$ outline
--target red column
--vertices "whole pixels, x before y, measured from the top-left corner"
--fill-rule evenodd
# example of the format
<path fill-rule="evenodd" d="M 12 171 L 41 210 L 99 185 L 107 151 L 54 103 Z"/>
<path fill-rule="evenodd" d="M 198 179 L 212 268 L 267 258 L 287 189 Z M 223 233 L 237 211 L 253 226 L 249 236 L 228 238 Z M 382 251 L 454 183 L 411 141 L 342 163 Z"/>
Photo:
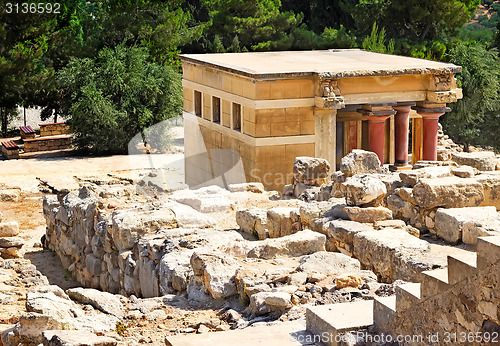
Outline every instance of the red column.
<path fill-rule="evenodd" d="M 445 113 L 441 112 L 439 113 L 421 113 L 423 120 L 423 160 L 430 161 L 437 161 L 437 145 L 438 123 L 439 117 Z"/>
<path fill-rule="evenodd" d="M 390 116 L 367 116 L 366 119 L 368 120 L 369 128 L 369 150 L 376 153 L 382 165 L 384 161 L 385 133 L 385 120 Z"/>
<path fill-rule="evenodd" d="M 392 108 L 398 112 L 395 115 L 395 165 L 400 166 L 406 166 L 408 163 L 408 140 L 409 118 L 409 114 L 412 106 L 397 106 Z"/>

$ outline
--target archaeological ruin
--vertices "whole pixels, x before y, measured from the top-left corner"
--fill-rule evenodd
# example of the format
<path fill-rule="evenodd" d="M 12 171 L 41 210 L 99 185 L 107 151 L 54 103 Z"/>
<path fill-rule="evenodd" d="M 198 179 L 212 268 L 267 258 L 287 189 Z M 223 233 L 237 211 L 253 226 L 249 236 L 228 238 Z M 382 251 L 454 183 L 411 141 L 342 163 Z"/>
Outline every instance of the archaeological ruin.
<path fill-rule="evenodd" d="M 84 173 L 84 159 L 76 158 L 66 176 L 42 178 L 38 174 L 0 183 L 0 345 L 112 345 L 163 344 L 173 346 L 208 345 L 473 345 L 500 344 L 500 157 L 493 152 L 475 148 L 467 153 L 444 133 L 437 119 L 449 109 L 445 105 L 462 97 L 454 78 L 459 66 L 354 50 L 256 53 L 230 54 L 182 55 L 185 121 L 185 184 L 167 182 L 164 173 L 174 167 L 116 169 L 117 161 L 108 161 L 105 172 Z M 36 193 L 26 188 L 28 177 L 37 182 Z M 241 162 L 243 171 L 233 170 Z"/>

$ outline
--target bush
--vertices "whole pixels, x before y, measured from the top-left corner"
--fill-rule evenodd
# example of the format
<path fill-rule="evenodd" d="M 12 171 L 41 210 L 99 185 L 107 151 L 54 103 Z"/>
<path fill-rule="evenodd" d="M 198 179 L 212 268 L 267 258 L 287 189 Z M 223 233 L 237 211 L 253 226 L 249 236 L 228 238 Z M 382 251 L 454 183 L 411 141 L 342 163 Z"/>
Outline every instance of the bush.
<path fill-rule="evenodd" d="M 64 90 L 63 110 L 65 115 L 71 117 L 69 123 L 76 135 L 75 142 L 78 148 L 87 150 L 98 155 L 105 154 L 126 153 L 129 141 L 137 134 L 144 134 L 145 129 L 168 118 L 179 115 L 182 110 L 181 76 L 170 67 L 149 63 L 147 49 L 118 46 L 113 49 L 104 47 L 95 59 L 85 58 L 72 58 L 67 66 L 60 71 L 57 76 L 58 83 Z"/>

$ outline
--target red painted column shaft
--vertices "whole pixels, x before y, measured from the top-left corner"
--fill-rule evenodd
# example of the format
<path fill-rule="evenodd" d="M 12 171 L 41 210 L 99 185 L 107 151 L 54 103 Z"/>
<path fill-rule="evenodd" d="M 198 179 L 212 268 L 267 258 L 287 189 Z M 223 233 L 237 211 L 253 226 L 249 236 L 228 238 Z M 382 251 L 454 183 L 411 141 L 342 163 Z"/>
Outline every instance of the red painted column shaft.
<path fill-rule="evenodd" d="M 437 145 L 438 123 L 439 117 L 445 113 L 420 113 L 423 118 L 423 160 L 433 161 L 437 161 Z"/>
<path fill-rule="evenodd" d="M 392 108 L 398 112 L 395 115 L 395 164 L 399 166 L 404 166 L 408 164 L 408 142 L 409 120 L 409 114 L 412 106 L 397 106 Z"/>
<path fill-rule="evenodd" d="M 371 116 L 367 117 L 369 124 L 369 150 L 376 153 L 382 165 L 384 161 L 385 133 L 385 121 L 389 116 Z"/>

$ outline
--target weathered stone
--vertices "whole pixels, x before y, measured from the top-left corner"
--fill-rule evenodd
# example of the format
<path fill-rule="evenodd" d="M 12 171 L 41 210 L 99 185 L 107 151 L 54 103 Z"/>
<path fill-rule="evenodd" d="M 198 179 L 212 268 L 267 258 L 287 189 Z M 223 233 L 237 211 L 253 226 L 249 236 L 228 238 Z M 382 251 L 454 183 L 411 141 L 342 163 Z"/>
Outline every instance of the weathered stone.
<path fill-rule="evenodd" d="M 475 177 L 476 181 L 480 182 L 483 186 L 484 195 L 484 199 L 479 206 L 495 206 L 497 210 L 500 210 L 500 174 L 480 174 Z"/>
<path fill-rule="evenodd" d="M 420 160 L 422 161 L 418 161 L 413 165 L 413 169 L 417 169 L 429 167 L 439 166 L 443 166 L 458 167 L 458 163 L 451 161 L 434 161 Z"/>
<path fill-rule="evenodd" d="M 473 207 L 469 208 L 459 208 L 437 209 L 435 219 L 435 231 L 437 236 L 449 242 L 457 242 L 461 240 L 469 244 L 476 244 L 478 236 L 491 235 L 496 234 L 496 230 L 500 231 L 500 221 L 495 207 Z"/>
<path fill-rule="evenodd" d="M 24 240 L 23 238 L 15 237 L 4 237 L 0 238 L 0 247 L 3 248 L 18 247 L 22 247 L 24 244 Z"/>
<path fill-rule="evenodd" d="M 156 268 L 156 264 L 152 260 L 141 258 L 137 263 L 137 269 L 139 273 L 139 280 L 141 288 L 141 293 L 144 298 L 148 298 L 155 297 L 159 296 L 159 283 L 158 274 Z"/>
<path fill-rule="evenodd" d="M 42 332 L 48 330 L 55 330 L 74 329 L 75 325 L 71 319 L 66 319 L 62 320 L 51 316 L 52 315 L 41 314 L 33 312 L 21 314 L 18 322 L 11 332 L 4 336 L 2 332 L 2 341 L 7 345 L 14 345 L 23 344 L 38 345 L 43 343 L 43 339 Z"/>
<path fill-rule="evenodd" d="M 404 184 L 409 186 L 413 186 L 418 183 L 422 179 L 433 179 L 451 176 L 451 171 L 450 167 L 446 166 L 430 166 L 430 167 L 408 170 L 400 171 L 399 176 Z"/>
<path fill-rule="evenodd" d="M 131 249 L 141 236 L 147 233 L 152 233 L 161 228 L 176 228 L 177 226 L 176 215 L 168 208 L 163 208 L 158 210 L 143 211 L 139 210 L 124 210 L 114 211 L 111 217 L 112 225 L 111 230 L 111 234 L 114 244 L 117 246 L 118 250 Z"/>
<path fill-rule="evenodd" d="M 356 288 L 364 283 L 362 278 L 359 275 L 350 273 L 346 273 L 339 275 L 335 280 L 336 284 L 336 288 L 339 289 L 346 287 L 354 287 Z"/>
<path fill-rule="evenodd" d="M 452 152 L 452 160 L 460 165 L 464 165 L 473 167 L 481 171 L 491 171 L 495 170 L 496 164 L 496 158 L 494 152 L 482 151 L 478 152 L 473 152 L 469 153 L 465 152 Z"/>
<path fill-rule="evenodd" d="M 374 228 L 378 229 L 387 228 L 402 228 L 406 227 L 406 223 L 402 220 L 382 220 L 378 221 L 375 221 L 374 224 Z"/>
<path fill-rule="evenodd" d="M 446 177 L 439 179 L 421 179 L 415 186 L 413 190 L 413 195 L 416 203 L 420 206 L 424 208 L 442 207 L 446 208 L 459 207 L 474 207 L 479 205 L 484 200 L 483 185 L 473 179 L 453 177 Z"/>
<path fill-rule="evenodd" d="M 119 296 L 106 292 L 102 292 L 94 289 L 84 288 L 79 287 L 77 288 L 68 289 L 67 293 L 70 298 L 75 300 L 83 304 L 90 304 L 95 308 L 103 312 L 120 318 L 124 316 L 123 306 L 120 300 Z"/>
<path fill-rule="evenodd" d="M 321 158 L 307 157 L 296 157 L 294 162 L 293 169 L 293 173 L 294 177 L 297 182 L 305 183 L 307 185 L 315 185 L 319 186 L 328 177 L 330 166 L 327 160 Z"/>
<path fill-rule="evenodd" d="M 9 202 L 14 202 L 19 200 L 20 196 L 20 190 L 18 189 L 0 189 L 0 201 Z"/>
<path fill-rule="evenodd" d="M 304 272 L 297 272 L 290 275 L 288 282 L 289 285 L 300 286 L 306 283 L 308 276 L 308 274 Z"/>
<path fill-rule="evenodd" d="M 379 173 L 381 164 L 376 154 L 372 152 L 361 150 L 355 149 L 341 159 L 340 165 L 340 169 L 345 175 L 350 176 L 362 174 L 366 174 Z"/>
<path fill-rule="evenodd" d="M 176 191 L 169 196 L 172 199 L 179 203 L 188 205 L 198 211 L 204 213 L 212 213 L 233 211 L 235 203 L 226 197 L 230 192 L 218 186 L 207 186 L 209 187 L 204 187 L 197 190 L 188 190 Z"/>
<path fill-rule="evenodd" d="M 255 236 L 259 239 L 265 239 L 268 237 L 267 224 L 267 210 L 259 208 L 248 208 L 250 209 L 236 210 L 236 221 L 239 226 L 241 230 Z"/>
<path fill-rule="evenodd" d="M 235 282 L 235 273 L 240 267 L 239 263 L 229 256 L 215 251 L 209 252 L 201 252 L 195 251 L 191 257 L 190 261 L 196 281 L 204 286 L 215 300 L 229 297 L 237 294 Z"/>
<path fill-rule="evenodd" d="M 378 231 L 358 232 L 354 237 L 354 254 L 364 267 L 372 270 L 384 281 L 391 281 L 396 279 L 409 280 L 418 280 L 418 278 L 410 266 L 405 265 L 405 261 L 415 257 L 420 258 L 424 257 L 430 248 L 429 244 L 425 241 L 412 236 L 403 230 L 399 229 L 389 229 L 388 228 Z M 430 268 L 422 268 L 423 271 Z"/>
<path fill-rule="evenodd" d="M 267 239 L 262 241 L 258 241 L 253 249 L 249 251 L 247 257 L 269 259 L 279 256 L 299 256 L 314 253 L 320 251 L 324 251 L 325 249 L 326 236 L 309 230 L 303 230 L 291 235 L 275 239 Z"/>
<path fill-rule="evenodd" d="M 64 320 L 73 318 L 83 316 L 84 312 L 73 302 L 69 298 L 62 289 L 54 285 L 48 286 L 39 286 L 32 289 L 26 294 L 26 308 L 28 312 L 33 312 L 49 316 L 57 320 Z"/>
<path fill-rule="evenodd" d="M 303 227 L 310 227 L 311 221 L 318 218 L 323 217 L 324 213 L 331 209 L 337 202 L 331 202 L 323 201 L 325 202 L 311 203 L 306 203 L 300 206 L 299 210 L 301 223 L 302 223 Z"/>
<path fill-rule="evenodd" d="M 9 248 L 0 248 L 0 257 L 7 259 L 11 259 L 20 258 L 24 257 L 25 251 L 26 253 L 26 248 L 24 247 L 11 247 Z"/>
<path fill-rule="evenodd" d="M 470 178 L 474 177 L 477 172 L 477 169 L 474 168 L 469 166 L 461 166 L 457 167 L 453 167 L 450 171 L 454 174 L 453 175 L 463 178 Z"/>
<path fill-rule="evenodd" d="M 414 203 L 413 194 L 413 190 L 410 188 L 400 187 L 402 188 L 399 188 L 395 189 L 394 193 L 398 196 L 405 201 L 410 201 L 408 202 Z"/>
<path fill-rule="evenodd" d="M 102 271 L 102 262 L 101 260 L 97 258 L 91 253 L 86 256 L 86 268 L 89 273 L 95 276 L 100 275 Z"/>
<path fill-rule="evenodd" d="M 190 264 L 190 260 L 194 250 L 186 250 L 182 251 L 175 251 L 165 254 L 160 261 L 159 273 L 160 283 L 160 292 L 163 294 L 173 293 L 176 291 L 181 292 L 187 289 L 188 278 L 192 275 L 192 270 Z"/>
<path fill-rule="evenodd" d="M 367 207 L 363 208 L 357 207 L 345 207 L 344 210 L 350 220 L 362 223 L 371 223 L 382 220 L 392 219 L 392 212 L 390 209 L 380 206 L 378 207 Z"/>
<path fill-rule="evenodd" d="M 191 207 L 187 205 L 178 203 L 176 202 L 170 201 L 165 205 L 175 214 L 175 218 L 179 227 L 186 228 L 208 228 L 216 226 L 216 220 L 212 217 L 199 212 Z"/>
<path fill-rule="evenodd" d="M 264 193 L 265 189 L 262 183 L 254 182 L 250 182 L 248 183 L 234 184 L 230 184 L 228 187 L 230 192 L 245 192 L 260 193 Z"/>
<path fill-rule="evenodd" d="M 263 315 L 267 313 L 277 311 L 284 312 L 292 307 L 291 299 L 291 295 L 287 293 L 283 292 L 261 292 L 252 295 L 250 299 L 249 311 L 254 315 Z"/>
<path fill-rule="evenodd" d="M 345 186 L 345 195 L 347 204 L 351 206 L 379 206 L 387 192 L 386 186 L 382 181 L 371 175 L 356 175 L 349 178 L 342 184 Z"/>
<path fill-rule="evenodd" d="M 281 237 L 295 233 L 299 230 L 293 227 L 293 222 L 291 217 L 291 213 L 294 212 L 299 213 L 299 209 L 290 207 L 275 207 L 277 208 L 272 208 L 267 211 L 267 227 L 270 238 L 276 238 Z"/>
<path fill-rule="evenodd" d="M 360 262 L 356 259 L 340 253 L 322 251 L 309 255 L 307 255 L 301 258 L 299 266 L 297 268 L 298 272 L 312 273 L 313 272 L 329 275 L 337 275 L 346 272 L 358 272 L 360 269 Z"/>
<path fill-rule="evenodd" d="M 332 238 L 338 245 L 340 243 L 352 245 L 354 241 L 354 237 L 356 233 L 367 231 L 373 231 L 373 228 L 365 224 L 352 221 L 344 220 L 334 220 L 325 224 L 325 228 L 327 231 L 328 237 Z"/>
<path fill-rule="evenodd" d="M 4 222 L 0 223 L 0 237 L 10 237 L 17 236 L 19 233 L 19 224 L 16 222 Z"/>
<path fill-rule="evenodd" d="M 112 346 L 117 345 L 117 341 L 111 337 L 103 336 L 99 336 L 95 334 L 88 331 L 76 330 L 56 330 L 54 331 L 45 331 L 42 333 L 44 346 Z"/>

